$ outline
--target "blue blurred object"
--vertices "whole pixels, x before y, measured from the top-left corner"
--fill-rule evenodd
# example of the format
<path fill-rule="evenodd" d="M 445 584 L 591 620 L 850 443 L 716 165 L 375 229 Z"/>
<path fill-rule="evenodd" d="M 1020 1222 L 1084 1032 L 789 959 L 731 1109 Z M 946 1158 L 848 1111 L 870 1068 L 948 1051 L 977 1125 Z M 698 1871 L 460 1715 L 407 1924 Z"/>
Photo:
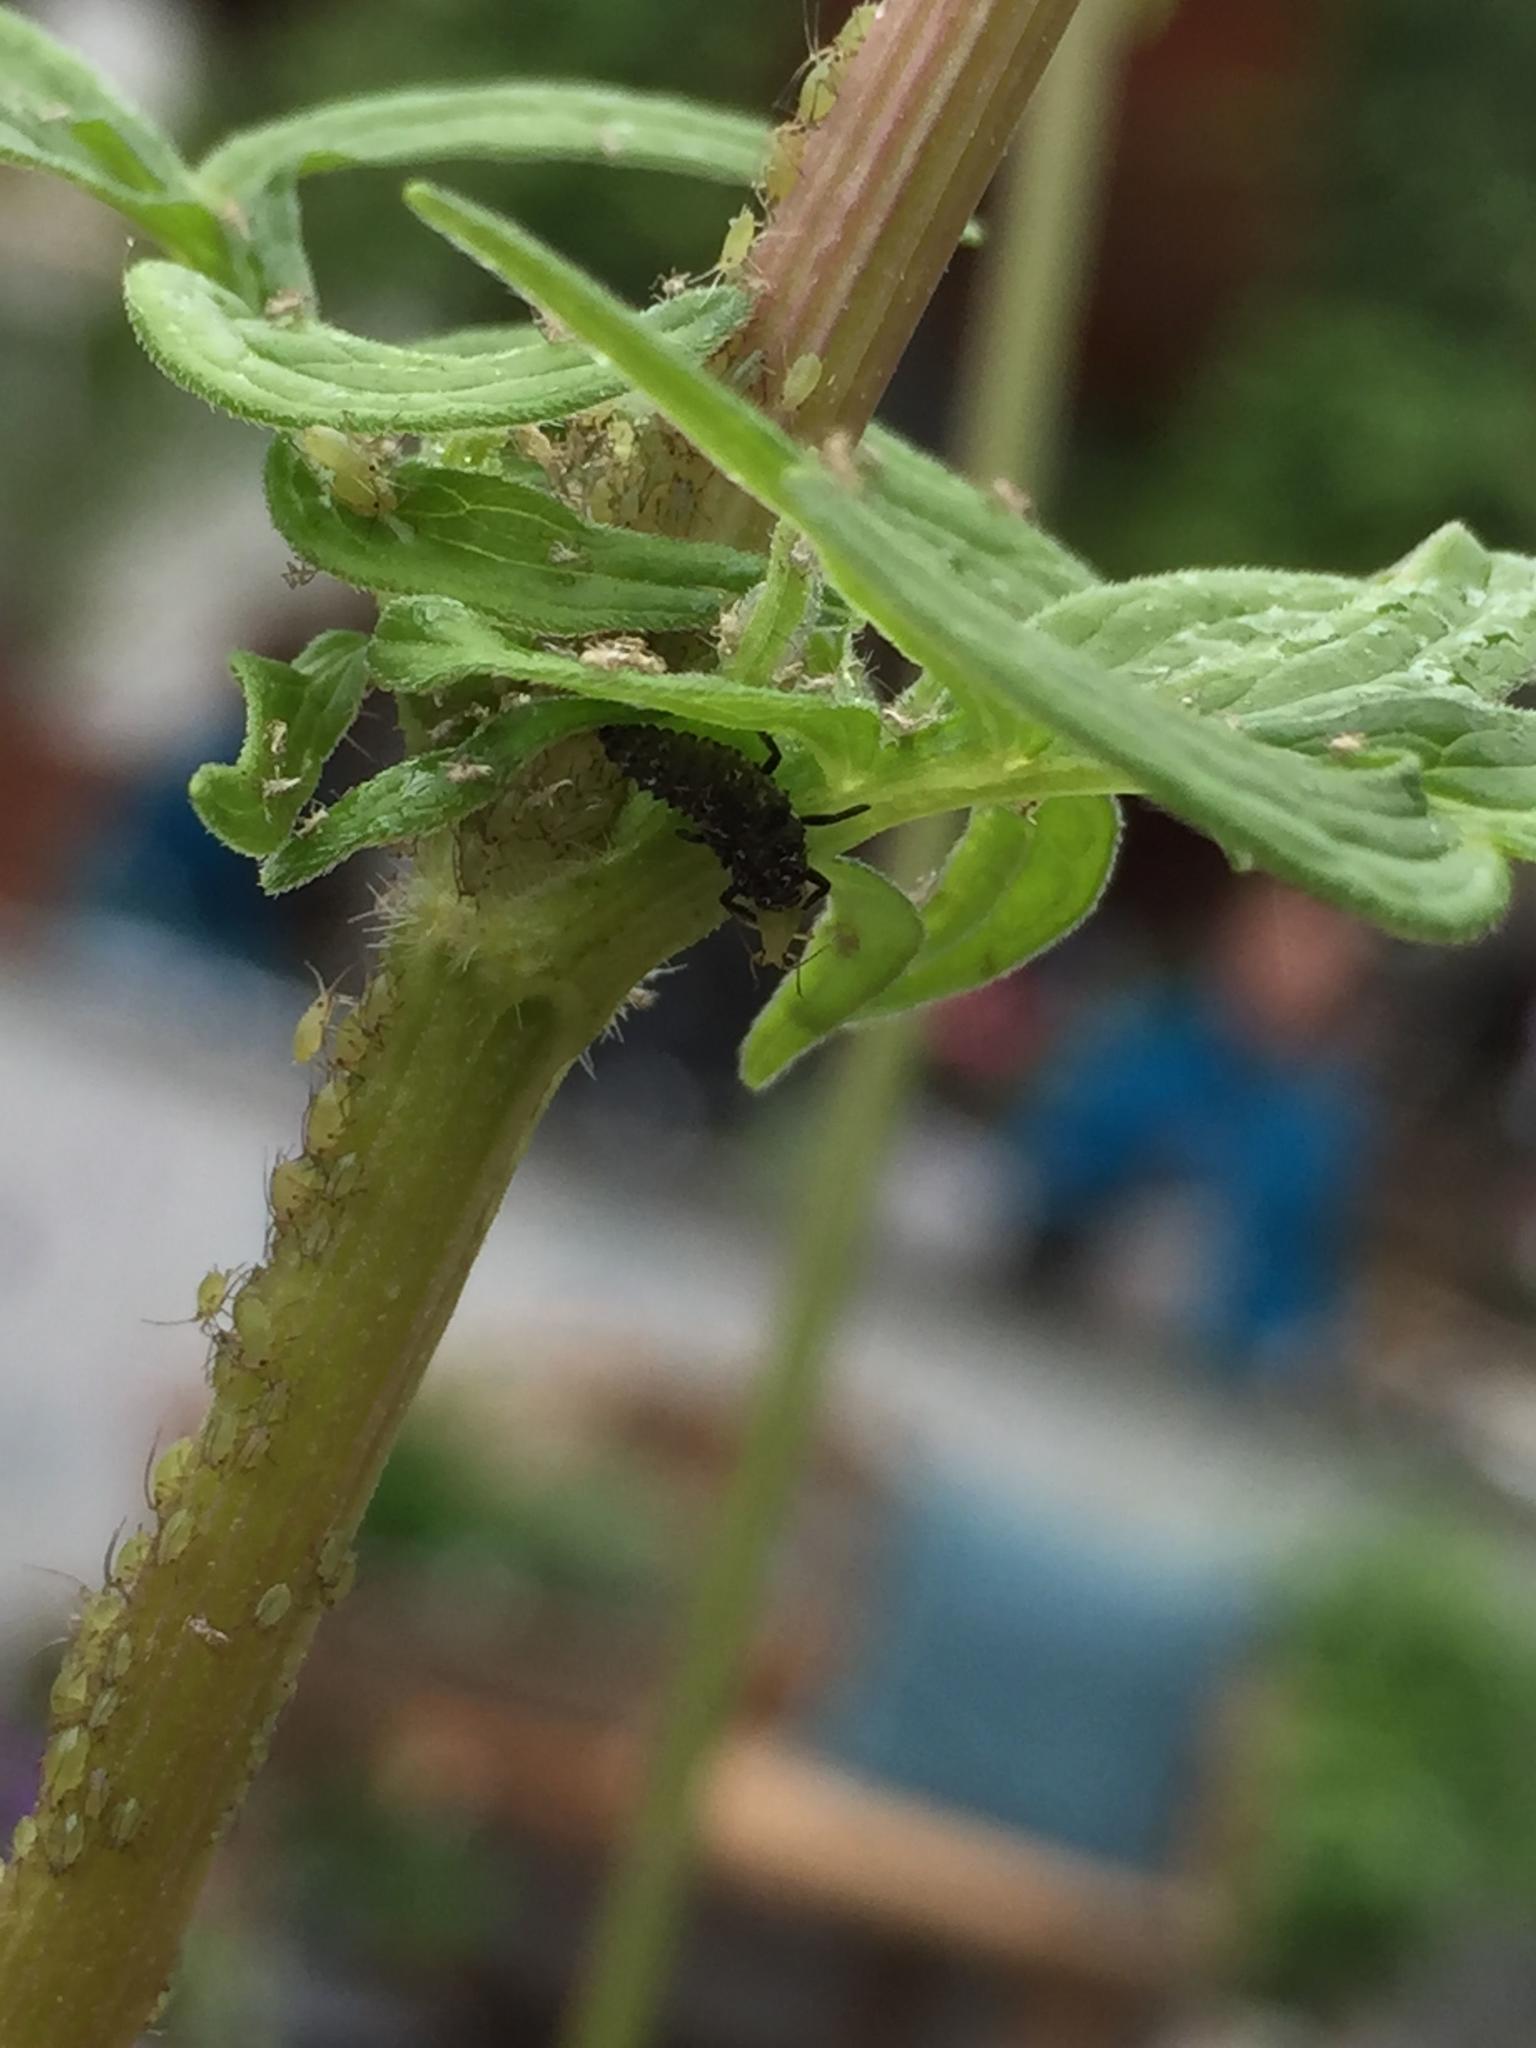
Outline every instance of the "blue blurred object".
<path fill-rule="evenodd" d="M 1254 1635 L 1258 1582 L 1239 1570 L 1173 1565 L 1074 1521 L 1026 1514 L 943 1473 L 917 1472 L 902 1496 L 859 1661 L 836 1690 L 810 1733 L 819 1749 L 856 1774 L 1119 1865 L 1150 1870 L 1166 1865 L 1192 1798 L 1201 1747 L 1216 1696 Z"/>
<path fill-rule="evenodd" d="M 285 924 L 259 886 L 255 862 L 223 845 L 206 830 L 191 807 L 186 788 L 193 771 L 206 760 L 232 759 L 241 744 L 239 727 L 221 724 L 185 753 L 164 762 L 124 794 L 117 811 L 91 848 L 78 884 L 77 907 L 91 913 L 129 918 L 166 928 L 199 945 L 278 971 L 290 965 Z"/>
<path fill-rule="evenodd" d="M 1030 1225 L 1044 1234 L 1084 1234 L 1137 1189 L 1160 1182 L 1187 1184 L 1214 1198 L 1217 1240 L 1207 1247 L 1198 1340 L 1225 1369 L 1254 1375 L 1283 1368 L 1324 1340 L 1339 1305 L 1352 1216 L 1361 1187 L 1371 1128 L 1369 1096 L 1351 1063 L 1327 1053 L 1285 1057 L 1242 1032 L 1210 994 L 1175 987 L 1127 1003 L 1101 1029 L 1079 1038 L 1039 1092 L 1012 1117 L 1005 1134 L 1028 1172 Z"/>

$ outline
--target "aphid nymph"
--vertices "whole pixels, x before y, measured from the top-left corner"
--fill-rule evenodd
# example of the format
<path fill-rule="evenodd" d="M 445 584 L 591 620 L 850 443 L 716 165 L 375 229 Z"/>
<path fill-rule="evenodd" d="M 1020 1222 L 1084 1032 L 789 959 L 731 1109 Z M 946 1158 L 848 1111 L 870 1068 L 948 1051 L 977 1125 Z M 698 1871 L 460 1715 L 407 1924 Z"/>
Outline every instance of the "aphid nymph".
<path fill-rule="evenodd" d="M 831 884 L 809 861 L 806 829 L 841 822 L 868 809 L 862 802 L 831 814 L 799 814 L 772 778 L 783 756 L 769 733 L 760 734 L 768 756 L 760 767 L 732 746 L 658 725 L 601 726 L 595 734 L 610 762 L 633 783 L 675 809 L 693 828 L 680 836 L 710 849 L 730 878 L 719 900 L 727 911 L 758 928 L 763 947 L 782 963 L 790 938 L 779 938 L 787 914 L 795 923 L 825 898 Z"/>

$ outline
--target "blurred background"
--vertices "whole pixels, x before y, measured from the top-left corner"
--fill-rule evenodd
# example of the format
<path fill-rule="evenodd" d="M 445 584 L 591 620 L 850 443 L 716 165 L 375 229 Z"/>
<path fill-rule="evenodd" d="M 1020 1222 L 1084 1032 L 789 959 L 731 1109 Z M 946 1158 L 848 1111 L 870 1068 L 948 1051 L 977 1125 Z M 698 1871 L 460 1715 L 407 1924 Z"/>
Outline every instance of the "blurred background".
<path fill-rule="evenodd" d="M 887 1176 L 873 1266 L 840 1345 L 836 1397 L 706 1806 L 699 1898 L 666 2020 L 668 2048 L 1012 2044 L 1022 2048 L 1524 2048 L 1536 2002 L 1536 901 L 1480 946 L 1436 954 L 1386 942 L 1224 860 L 1163 817 L 1137 810 L 1105 911 L 1041 964 L 928 1018 L 923 1082 Z M 811 1095 L 799 1078 L 755 1104 L 734 1083 L 734 1044 L 766 990 L 734 928 L 695 951 L 563 1092 L 499 1221 L 367 1526 L 359 1591 L 329 1624 L 260 1790 L 222 1857 L 164 2035 L 177 2048 L 449 2048 L 552 2039 L 632 1786 L 678 1603 L 740 1433 L 739 1394 L 758 1362 Z M 0 170 L 0 1657 L 0 1828 L 29 1804 L 42 1704 L 67 1618 L 114 1528 L 141 1513 L 145 1454 L 197 1414 L 204 1340 L 191 1318 L 199 1278 L 260 1245 L 266 1169 L 294 1131 L 307 1085 L 288 1057 L 315 975 L 356 987 L 379 875 L 362 862 L 275 906 L 191 818 L 186 775 L 239 745 L 229 647 L 286 655 L 359 602 L 323 577 L 295 588 L 259 498 L 260 439 L 168 389 L 135 351 L 119 309 L 122 227 L 64 187 Z M 1248 560 L 1366 571 L 1458 515 L 1496 545 L 1535 551 L 1536 17 L 1524 0 L 1185 0 L 1174 10 L 1099 0 L 1086 99 L 1099 123 L 1068 214 L 1068 346 L 1047 385 L 1024 484 L 1070 542 L 1109 574 Z M 233 126 L 348 90 L 506 74 L 596 77 L 768 110 L 846 8 L 608 0 L 509 9 L 495 1 L 33 0 L 28 12 L 83 50 L 195 150 Z M 312 180 L 305 205 L 329 317 L 389 338 L 503 315 L 495 287 L 399 212 L 391 173 Z M 723 199 L 675 180 L 479 166 L 453 171 L 631 293 L 714 260 Z M 987 250 L 959 255 L 889 397 L 890 422 L 939 450 L 966 438 L 956 365 L 974 361 L 998 291 Z M 390 739 L 363 726 L 345 776 Z"/>

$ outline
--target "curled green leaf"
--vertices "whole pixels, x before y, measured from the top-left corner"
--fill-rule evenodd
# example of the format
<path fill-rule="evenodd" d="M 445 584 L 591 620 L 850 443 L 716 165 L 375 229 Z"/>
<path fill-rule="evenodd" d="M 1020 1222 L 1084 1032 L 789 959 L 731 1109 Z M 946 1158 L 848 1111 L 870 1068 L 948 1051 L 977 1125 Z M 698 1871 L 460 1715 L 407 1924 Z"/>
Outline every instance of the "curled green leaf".
<path fill-rule="evenodd" d="M 148 260 L 130 268 L 124 289 L 130 320 L 146 351 L 170 379 L 234 416 L 278 427 L 302 428 L 317 423 L 360 434 L 434 432 L 559 420 L 620 394 L 624 379 L 578 343 L 552 343 L 530 326 L 492 350 L 469 345 L 397 346 L 356 336 L 314 319 L 265 317 L 239 297 L 181 265 Z M 687 353 L 702 357 L 714 351 L 743 322 L 750 305 L 744 293 L 721 287 L 689 291 L 651 307 L 646 319 Z"/>
<path fill-rule="evenodd" d="M 461 745 L 415 754 L 354 787 L 270 855 L 260 870 L 262 886 L 270 895 L 280 894 L 318 878 L 361 850 L 415 840 L 453 825 L 498 799 L 510 775 L 560 737 L 602 724 L 612 712 L 592 704 L 555 701 L 522 705 L 491 719 Z"/>
<path fill-rule="evenodd" d="M 899 975 L 918 950 L 924 933 L 920 916 L 904 893 L 876 870 L 843 856 L 826 862 L 831 891 L 827 908 L 812 929 L 802 962 L 785 976 L 745 1037 L 740 1053 L 740 1073 L 748 1086 L 760 1090 L 821 1041 L 858 1016 Z"/>
<path fill-rule="evenodd" d="M 922 912 L 924 934 L 921 948 L 901 974 L 859 1011 L 858 1022 L 968 992 L 1020 967 L 1068 935 L 1092 912 L 1109 880 L 1120 836 L 1117 805 L 1102 796 L 1054 799 L 1026 813 L 998 806 L 973 813 Z"/>
<path fill-rule="evenodd" d="M 232 849 L 256 857 L 272 853 L 286 839 L 316 787 L 326 762 L 354 720 L 366 689 L 366 635 L 338 630 L 321 634 L 291 664 L 250 654 L 236 654 L 230 663 L 245 695 L 247 724 L 242 750 L 235 764 L 208 763 L 195 772 L 188 790 L 193 807 L 206 828 Z"/>
<path fill-rule="evenodd" d="M 186 165 L 172 143 L 149 119 L 116 96 L 90 66 L 14 11 L 0 7 L 0 162 L 53 173 L 84 190 L 151 234 L 173 257 L 232 284 L 238 269 L 227 228 L 208 202 L 206 187 Z"/>
<path fill-rule="evenodd" d="M 514 80 L 497 83 L 400 90 L 328 102 L 229 137 L 199 166 L 210 185 L 242 201 L 280 175 L 299 177 L 358 166 L 415 164 L 484 158 L 510 162 L 572 160 L 689 174 L 738 185 L 754 179 L 766 153 L 770 130 L 755 118 L 674 97 L 562 82 Z"/>
<path fill-rule="evenodd" d="M 761 576 L 761 559 L 734 550 L 624 531 L 585 521 L 541 489 L 508 479 L 408 462 L 390 473 L 377 517 L 346 509 L 335 501 L 321 476 L 287 439 L 277 440 L 269 455 L 265 480 L 273 523 L 301 558 L 353 585 L 382 592 L 447 594 L 535 633 L 569 636 L 713 626 L 723 608 Z"/>

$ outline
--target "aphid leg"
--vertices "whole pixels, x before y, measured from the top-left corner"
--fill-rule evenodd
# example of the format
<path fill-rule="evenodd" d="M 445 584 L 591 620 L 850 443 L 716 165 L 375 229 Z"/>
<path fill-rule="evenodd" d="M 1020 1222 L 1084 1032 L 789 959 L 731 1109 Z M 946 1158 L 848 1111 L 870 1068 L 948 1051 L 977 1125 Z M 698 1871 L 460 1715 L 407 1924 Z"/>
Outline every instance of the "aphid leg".
<path fill-rule="evenodd" d="M 811 892 L 805 899 L 802 907 L 804 912 L 808 912 L 818 907 L 829 895 L 831 888 L 830 880 L 819 871 L 809 868 L 805 871 L 811 884 Z"/>
<path fill-rule="evenodd" d="M 782 750 L 773 736 L 764 730 L 758 734 L 767 751 L 768 757 L 762 765 L 762 772 L 771 778 L 782 761 Z"/>
<path fill-rule="evenodd" d="M 755 922 L 756 905 L 749 898 L 743 895 L 733 884 L 721 893 L 719 900 L 722 906 L 730 915 L 749 923 Z"/>
<path fill-rule="evenodd" d="M 868 811 L 871 807 L 866 803 L 857 803 L 842 810 L 828 814 L 802 814 L 800 822 L 807 827 L 819 827 L 828 826 L 845 821 Z"/>

